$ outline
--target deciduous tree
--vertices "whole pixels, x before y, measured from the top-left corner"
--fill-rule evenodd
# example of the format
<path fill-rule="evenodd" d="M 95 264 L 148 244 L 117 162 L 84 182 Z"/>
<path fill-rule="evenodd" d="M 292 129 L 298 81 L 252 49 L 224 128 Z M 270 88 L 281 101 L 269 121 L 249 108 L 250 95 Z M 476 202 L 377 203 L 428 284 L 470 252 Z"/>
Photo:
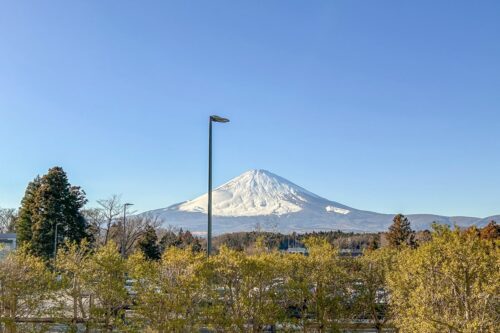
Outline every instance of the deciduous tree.
<path fill-rule="evenodd" d="M 210 322 L 212 322 L 216 329 L 223 331 L 242 332 L 262 332 L 265 327 L 272 327 L 284 318 L 284 308 L 282 300 L 284 289 L 283 281 L 284 271 L 281 266 L 281 257 L 277 252 L 269 251 L 262 247 L 251 255 L 229 249 L 223 246 L 220 250 L 219 254 L 210 258 L 211 275 L 208 283 L 216 292 L 212 297 L 212 302 L 209 314 Z"/>
<path fill-rule="evenodd" d="M 451 230 L 446 226 L 435 225 L 432 240 L 423 244 L 417 249 L 405 249 L 399 254 L 395 268 L 388 276 L 388 285 L 391 293 L 390 302 L 396 323 L 401 333 L 412 332 L 435 333 L 445 332 L 456 333 L 497 333 L 500 320 L 498 311 L 500 288 L 500 248 L 490 241 L 482 240 L 476 233 Z"/>
<path fill-rule="evenodd" d="M 15 209 L 9 208 L 0 208 L 0 233 L 10 233 L 15 231 L 15 224 L 18 214 L 18 213 Z"/>
<path fill-rule="evenodd" d="M 108 332 L 112 331 L 123 324 L 123 318 L 125 309 L 130 303 L 129 296 L 125 287 L 126 263 L 118 251 L 116 245 L 112 242 L 108 242 L 109 243 L 98 249 L 90 258 L 86 267 L 87 274 L 83 275 L 85 288 L 89 291 L 92 296 L 94 301 L 90 308 L 93 325 L 101 328 Z"/>
<path fill-rule="evenodd" d="M 120 195 L 114 194 L 109 197 L 110 198 L 98 200 L 97 202 L 100 207 L 98 208 L 102 215 L 104 221 L 103 223 L 105 226 L 104 231 L 104 235 L 103 244 L 106 245 L 110 239 L 111 226 L 115 223 L 118 218 L 123 212 L 123 203 L 122 205 L 121 200 Z"/>
<path fill-rule="evenodd" d="M 395 249 L 386 247 L 381 249 L 365 251 L 363 256 L 353 260 L 354 271 L 350 283 L 351 287 L 354 292 L 352 296 L 353 307 L 347 317 L 354 319 L 369 320 L 374 323 L 377 332 L 383 332 L 387 326 L 391 319 L 391 314 L 388 308 L 388 291 L 386 287 L 386 281 L 388 273 L 392 271 L 398 253 Z"/>
<path fill-rule="evenodd" d="M 61 279 L 60 292 L 65 296 L 60 299 L 63 311 L 67 311 L 73 314 L 72 320 L 75 325 L 79 319 L 88 319 L 89 315 L 88 310 L 90 305 L 89 292 L 84 281 L 89 281 L 88 277 L 91 272 L 89 268 L 92 255 L 91 250 L 88 243 L 84 240 L 81 244 L 71 243 L 67 242 L 63 248 L 57 254 L 57 258 L 55 266 L 56 271 L 60 274 Z M 71 299 L 71 305 L 68 310 L 67 298 Z"/>
<path fill-rule="evenodd" d="M 55 288 L 54 281 L 54 275 L 46 267 L 44 261 L 40 258 L 28 253 L 24 247 L 15 252 L 11 252 L 8 256 L 0 261 L 0 324 L 3 324 L 7 333 L 15 333 L 19 325 L 16 321 L 36 317 L 49 317 L 54 310 L 50 305 L 56 303 L 53 292 Z"/>
<path fill-rule="evenodd" d="M 196 332 L 201 319 L 201 313 L 200 308 L 203 301 L 208 302 L 206 294 L 202 293 L 202 271 L 205 260 L 202 254 L 195 253 L 190 250 L 173 247 L 165 251 L 160 261 L 147 260 L 142 252 L 138 252 L 131 256 L 128 261 L 132 278 L 134 279 L 134 291 L 137 295 L 135 311 L 142 320 L 147 329 L 157 333 L 180 332 Z"/>

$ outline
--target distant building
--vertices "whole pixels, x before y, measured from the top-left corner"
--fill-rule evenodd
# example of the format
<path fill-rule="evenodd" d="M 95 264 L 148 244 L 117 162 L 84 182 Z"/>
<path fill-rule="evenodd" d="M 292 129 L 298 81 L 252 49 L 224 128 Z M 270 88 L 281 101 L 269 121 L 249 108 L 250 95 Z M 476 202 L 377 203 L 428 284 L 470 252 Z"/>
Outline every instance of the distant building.
<path fill-rule="evenodd" d="M 15 250 L 17 246 L 17 241 L 16 234 L 14 233 L 7 233 L 5 234 L 0 234 L 0 258 L 4 257 L 5 255 L 11 251 Z"/>
<path fill-rule="evenodd" d="M 355 257 L 363 255 L 363 250 L 361 249 L 352 249 L 348 248 L 346 249 L 341 249 L 339 250 L 339 254 L 340 256 L 349 257 Z"/>
<path fill-rule="evenodd" d="M 306 248 L 302 247 L 291 247 L 286 250 L 287 253 L 293 253 L 297 254 L 308 255 L 308 252 Z"/>

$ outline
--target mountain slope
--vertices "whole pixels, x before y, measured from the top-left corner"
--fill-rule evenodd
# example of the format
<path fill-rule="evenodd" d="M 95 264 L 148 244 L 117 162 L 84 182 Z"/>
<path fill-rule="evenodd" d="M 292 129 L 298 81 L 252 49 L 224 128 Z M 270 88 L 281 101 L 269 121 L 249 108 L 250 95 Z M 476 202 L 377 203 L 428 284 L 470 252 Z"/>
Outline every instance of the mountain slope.
<path fill-rule="evenodd" d="M 383 214 L 360 210 L 320 197 L 289 181 L 268 171 L 262 170 L 250 170 L 224 184 L 213 191 L 213 229 L 215 234 L 230 232 L 255 230 L 261 228 L 283 232 L 302 232 L 326 230 L 340 230 L 362 232 L 371 232 L 387 230 L 392 221 L 394 214 Z M 200 234 L 206 232 L 207 193 L 197 198 L 161 209 L 150 211 L 143 214 L 160 218 L 164 224 L 184 228 Z M 408 215 L 414 229 L 426 229 L 434 221 L 451 225 L 455 224 L 464 226 L 483 222 L 489 218 L 483 220 L 475 217 L 449 217 L 426 214 Z"/>

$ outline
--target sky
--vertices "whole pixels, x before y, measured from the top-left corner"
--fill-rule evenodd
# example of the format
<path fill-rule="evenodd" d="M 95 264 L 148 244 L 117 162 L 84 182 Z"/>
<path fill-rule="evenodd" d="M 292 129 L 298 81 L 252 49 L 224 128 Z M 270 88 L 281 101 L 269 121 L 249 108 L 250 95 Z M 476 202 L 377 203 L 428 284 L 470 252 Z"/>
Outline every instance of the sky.
<path fill-rule="evenodd" d="M 355 208 L 386 213 L 428 213 L 485 217 L 500 213 L 500 1 L 398 1 L 291 1 L 110 1 L 6 1 L 0 2 L 0 207 L 18 207 L 28 182 L 53 166 L 63 166 L 71 183 L 84 188 L 90 205 L 113 194 L 121 194 L 123 200 L 134 203 L 137 211 L 160 208 L 195 197 L 207 191 L 208 117 L 214 113 L 231 119 L 230 124 L 214 124 L 214 184 L 220 184 L 254 167 L 269 170 L 323 197 Z"/>

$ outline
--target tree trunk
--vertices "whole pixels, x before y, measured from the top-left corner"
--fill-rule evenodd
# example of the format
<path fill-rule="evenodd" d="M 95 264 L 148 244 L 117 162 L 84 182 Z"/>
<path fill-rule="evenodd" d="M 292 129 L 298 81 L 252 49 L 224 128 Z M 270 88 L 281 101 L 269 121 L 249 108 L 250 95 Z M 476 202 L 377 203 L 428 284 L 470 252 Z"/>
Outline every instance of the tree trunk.
<path fill-rule="evenodd" d="M 9 321 L 5 323 L 6 333 L 16 333 L 17 331 L 17 326 L 15 320 Z"/>
<path fill-rule="evenodd" d="M 76 325 L 77 322 L 78 314 L 78 309 L 77 296 L 74 296 L 73 299 L 73 321 Z"/>

